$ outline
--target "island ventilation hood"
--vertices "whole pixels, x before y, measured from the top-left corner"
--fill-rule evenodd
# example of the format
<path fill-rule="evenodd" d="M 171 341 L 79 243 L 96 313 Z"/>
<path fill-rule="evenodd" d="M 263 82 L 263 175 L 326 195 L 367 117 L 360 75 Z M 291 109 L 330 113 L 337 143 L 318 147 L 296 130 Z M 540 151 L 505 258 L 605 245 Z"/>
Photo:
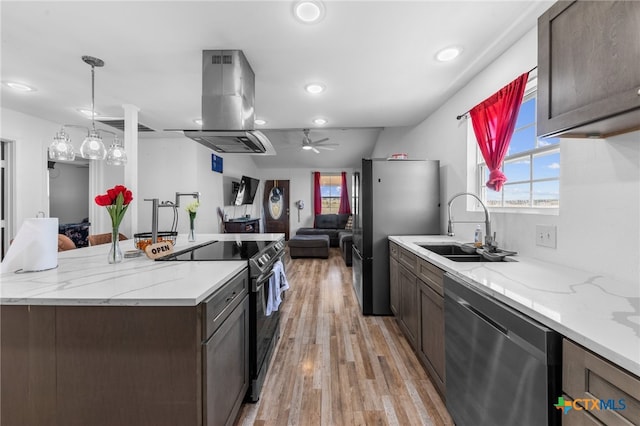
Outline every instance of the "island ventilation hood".
<path fill-rule="evenodd" d="M 254 109 L 255 75 L 242 50 L 203 50 L 202 88 L 202 130 L 183 130 L 186 136 L 220 153 L 246 153 L 251 154 L 274 155 L 275 151 L 271 143 L 263 133 L 254 129 Z"/>

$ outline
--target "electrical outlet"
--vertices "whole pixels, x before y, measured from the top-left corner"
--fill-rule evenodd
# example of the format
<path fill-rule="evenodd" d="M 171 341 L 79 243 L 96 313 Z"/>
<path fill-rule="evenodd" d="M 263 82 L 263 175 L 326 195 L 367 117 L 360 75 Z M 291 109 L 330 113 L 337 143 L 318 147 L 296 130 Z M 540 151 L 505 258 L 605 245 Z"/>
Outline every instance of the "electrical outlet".
<path fill-rule="evenodd" d="M 557 242 L 557 230 L 555 225 L 536 225 L 536 245 L 539 246 L 552 248 L 556 248 Z"/>

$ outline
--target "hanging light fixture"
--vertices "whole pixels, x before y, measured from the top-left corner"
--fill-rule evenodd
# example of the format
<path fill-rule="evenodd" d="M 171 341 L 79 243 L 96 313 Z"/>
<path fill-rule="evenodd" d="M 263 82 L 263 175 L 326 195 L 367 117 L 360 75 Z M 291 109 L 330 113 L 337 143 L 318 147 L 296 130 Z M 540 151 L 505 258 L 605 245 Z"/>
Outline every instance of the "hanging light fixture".
<path fill-rule="evenodd" d="M 104 62 L 100 59 L 89 56 L 82 56 L 82 60 L 91 66 L 91 82 L 92 94 L 91 98 L 92 124 L 92 128 L 80 147 L 80 152 L 83 158 L 95 160 L 104 160 L 107 154 L 104 144 L 100 136 L 95 127 L 95 87 L 94 83 L 95 77 L 95 67 L 100 67 L 104 66 Z"/>
<path fill-rule="evenodd" d="M 112 143 L 107 152 L 106 161 L 108 165 L 112 165 L 117 166 L 124 165 L 127 161 L 127 156 L 125 151 L 123 147 L 120 143 L 119 139 L 116 134 Z"/>
<path fill-rule="evenodd" d="M 73 161 L 75 158 L 75 151 L 69 136 L 64 130 L 65 127 L 75 127 L 87 130 L 87 136 L 84 140 L 80 148 L 80 153 L 83 158 L 94 160 L 107 160 L 107 164 L 118 166 L 123 165 L 127 163 L 127 156 L 122 143 L 115 133 L 102 129 L 96 129 L 95 124 L 95 67 L 101 67 L 105 64 L 101 59 L 89 56 L 82 56 L 82 60 L 86 63 L 91 66 L 91 86 L 92 90 L 91 103 L 91 113 L 92 125 L 90 129 L 84 126 L 80 126 L 71 124 L 65 124 L 59 133 L 57 133 L 48 149 L 50 159 L 55 160 L 64 160 Z M 114 139 L 107 152 L 99 132 L 106 132 L 114 135 Z"/>
<path fill-rule="evenodd" d="M 48 150 L 50 159 L 53 160 L 60 160 L 73 161 L 75 158 L 75 151 L 73 146 L 67 133 L 66 134 L 63 127 L 55 136 Z"/>

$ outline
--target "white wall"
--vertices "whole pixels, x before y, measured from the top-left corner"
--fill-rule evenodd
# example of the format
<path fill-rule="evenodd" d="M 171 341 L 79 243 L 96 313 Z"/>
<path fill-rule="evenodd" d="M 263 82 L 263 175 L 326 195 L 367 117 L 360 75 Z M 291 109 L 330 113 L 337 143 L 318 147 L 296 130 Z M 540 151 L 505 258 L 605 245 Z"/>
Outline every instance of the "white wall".
<path fill-rule="evenodd" d="M 562 165 L 560 190 L 561 206 L 559 215 L 549 215 L 492 213 L 492 223 L 501 247 L 516 250 L 522 254 L 598 273 L 605 273 L 637 284 L 640 276 L 640 208 L 640 131 L 605 140 L 584 140 L 562 139 L 560 144 Z M 410 158 L 439 159 L 441 163 L 442 199 L 442 233 L 446 232 L 446 203 L 454 193 L 467 191 L 467 125 L 465 120 L 456 121 L 456 116 L 466 111 L 523 73 L 534 67 L 537 62 L 537 28 L 533 29 L 431 115 L 414 127 L 386 130 L 381 133 L 373 153 L 374 157 L 383 157 L 395 152 L 407 152 Z M 535 246 L 535 224 L 557 225 L 557 248 L 553 249 Z M 464 211 L 465 203 L 457 200 L 453 207 L 456 219 L 483 220 L 483 213 Z M 456 228 L 457 235 L 472 241 L 474 225 L 458 224 Z"/>
<path fill-rule="evenodd" d="M 12 165 L 15 171 L 15 192 L 16 196 L 15 205 L 10 205 L 9 210 L 14 209 L 16 219 L 9 230 L 10 238 L 14 237 L 24 219 L 35 217 L 38 211 L 43 211 L 48 218 L 49 214 L 49 205 L 47 183 L 47 154 L 46 149 L 55 134 L 59 129 L 59 125 L 32 117 L 18 112 L 2 108 L 1 113 L 1 138 L 12 141 L 15 149 L 15 164 Z"/>
<path fill-rule="evenodd" d="M 140 199 L 138 221 L 140 229 L 135 232 L 151 232 L 151 202 L 141 200 L 157 198 L 161 201 L 175 201 L 175 192 L 201 192 L 200 205 L 196 218 L 196 233 L 216 233 L 222 230 L 217 211 L 218 207 L 223 208 L 225 203 L 223 199 L 223 175 L 234 176 L 238 181 L 243 174 L 258 178 L 254 162 L 249 155 L 228 154 L 223 156 L 223 174 L 211 171 L 211 155 L 213 151 L 185 137 L 162 139 L 139 139 L 139 188 L 136 196 Z M 188 233 L 189 221 L 185 207 L 194 200 L 190 197 L 181 197 L 178 212 L 178 233 Z M 159 208 L 159 231 L 170 231 L 173 218 L 173 208 Z M 246 213 L 259 218 L 259 199 L 257 194 L 253 206 L 246 206 Z M 238 207 L 244 216 L 245 207 Z"/>

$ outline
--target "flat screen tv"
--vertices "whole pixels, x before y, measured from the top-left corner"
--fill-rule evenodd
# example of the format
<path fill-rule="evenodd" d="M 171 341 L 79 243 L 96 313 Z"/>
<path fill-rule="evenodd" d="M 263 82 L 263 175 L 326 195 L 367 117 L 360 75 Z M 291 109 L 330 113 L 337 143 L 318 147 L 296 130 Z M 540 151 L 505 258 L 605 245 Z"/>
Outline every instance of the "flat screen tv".
<path fill-rule="evenodd" d="M 254 200 L 258 187 L 260 180 L 246 176 L 242 176 L 237 192 L 234 203 L 235 206 L 246 204 L 252 204 Z"/>

